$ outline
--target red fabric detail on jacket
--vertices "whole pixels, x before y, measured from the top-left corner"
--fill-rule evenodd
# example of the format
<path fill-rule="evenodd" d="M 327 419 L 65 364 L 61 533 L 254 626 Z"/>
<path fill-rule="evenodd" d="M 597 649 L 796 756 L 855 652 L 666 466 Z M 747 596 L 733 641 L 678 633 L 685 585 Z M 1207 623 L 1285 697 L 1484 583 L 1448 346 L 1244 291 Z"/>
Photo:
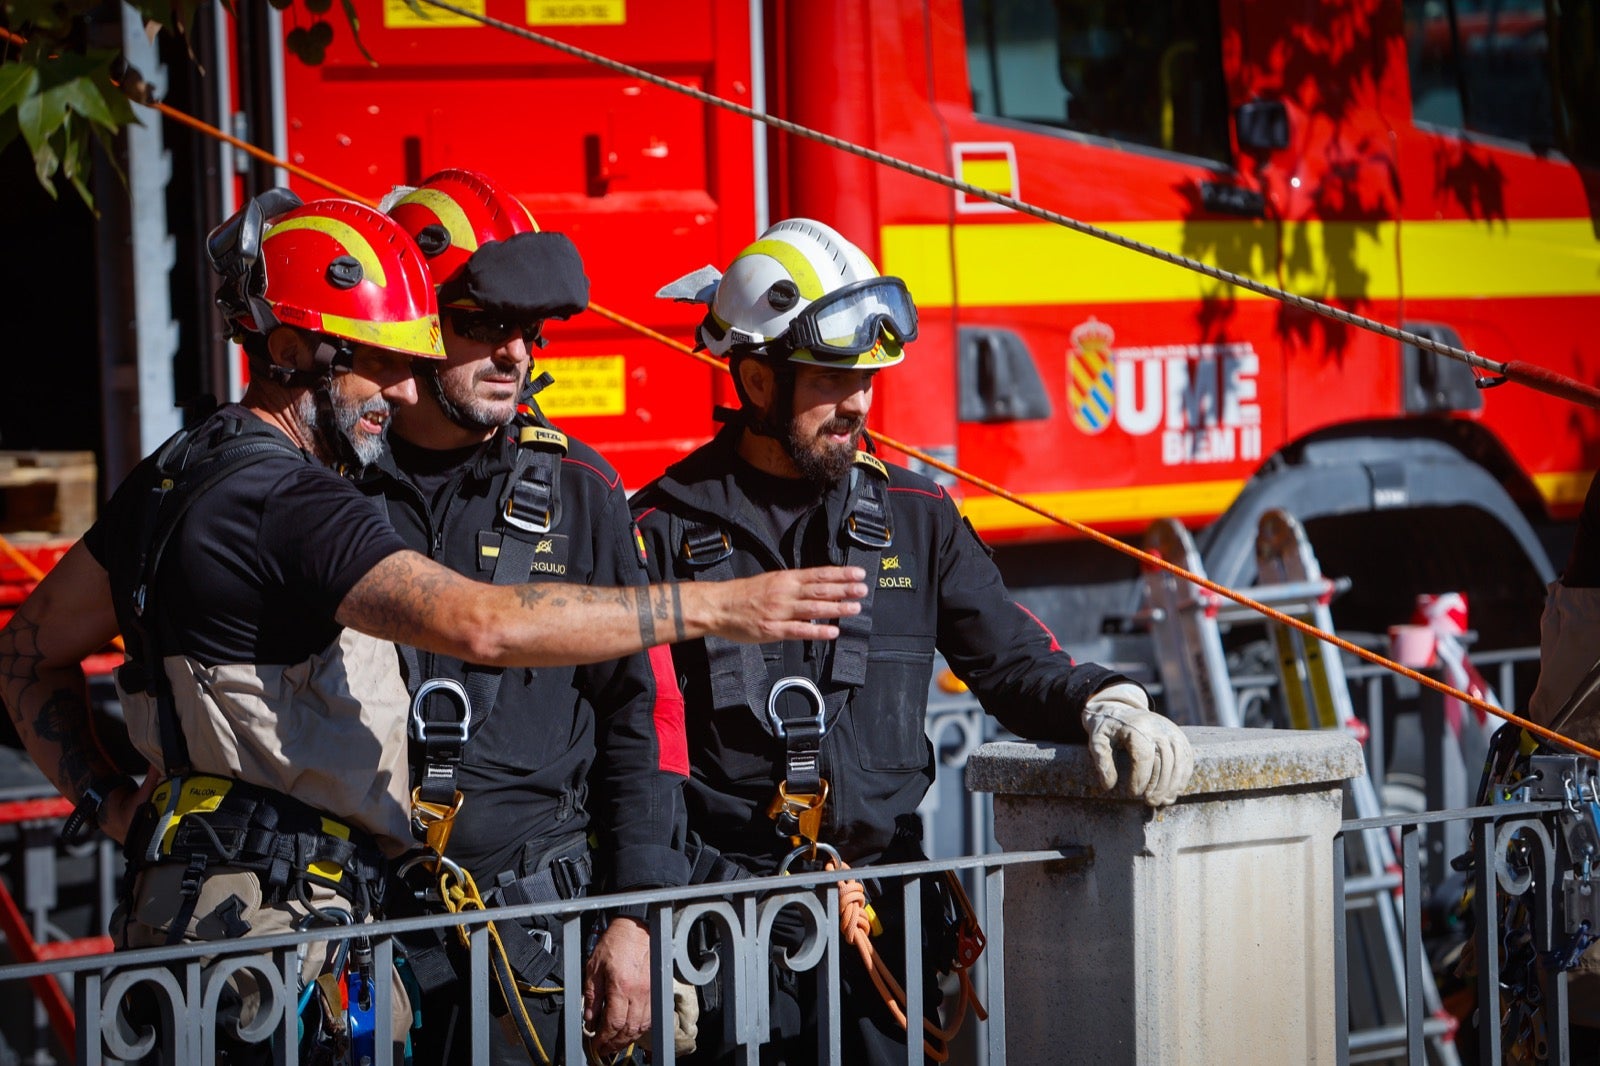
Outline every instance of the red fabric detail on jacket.
<path fill-rule="evenodd" d="M 685 725 L 684 700 L 678 685 L 672 656 L 669 646 L 661 645 L 648 649 L 648 655 L 656 683 L 656 697 L 653 708 L 653 717 L 658 746 L 658 766 L 660 770 L 689 776 L 689 764 Z"/>

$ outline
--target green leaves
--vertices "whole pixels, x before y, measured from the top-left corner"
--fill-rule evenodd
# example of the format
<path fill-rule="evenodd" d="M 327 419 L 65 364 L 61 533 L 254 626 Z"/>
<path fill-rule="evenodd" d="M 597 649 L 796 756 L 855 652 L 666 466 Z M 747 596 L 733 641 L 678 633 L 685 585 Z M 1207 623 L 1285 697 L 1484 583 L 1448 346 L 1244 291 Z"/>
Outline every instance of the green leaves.
<path fill-rule="evenodd" d="M 51 196 L 55 198 L 57 174 L 71 184 L 89 207 L 94 207 L 86 180 L 89 168 L 91 134 L 113 135 L 121 128 L 138 121 L 126 97 L 114 86 L 110 74 L 114 54 L 103 50 L 42 56 L 0 64 L 0 149 L 20 134 L 34 158 L 36 177 Z"/>
<path fill-rule="evenodd" d="M 20 138 L 33 156 L 37 179 L 54 198 L 58 179 L 68 182 L 92 210 L 93 204 L 87 180 L 93 140 L 109 145 L 118 131 L 139 121 L 128 98 L 111 78 L 115 53 L 84 49 L 83 18 L 101 5 L 101 0 L 0 0 L 0 24 L 27 41 L 21 48 L 0 42 L 0 135 L 0 152 Z M 132 6 L 145 26 L 168 28 L 186 43 L 198 6 L 210 0 L 133 0 Z M 290 34 L 290 48 L 304 63 L 320 63 L 333 35 L 333 27 L 318 16 L 310 27 Z M 354 0 L 341 0 L 354 42 L 370 65 L 377 65 L 361 40 Z M 298 0 L 315 17 L 331 10 L 332 0 Z M 279 10 L 292 8 L 297 0 L 271 0 Z M 233 12 L 236 0 L 222 0 L 228 11 Z M 142 102 L 138 82 L 129 88 Z"/>

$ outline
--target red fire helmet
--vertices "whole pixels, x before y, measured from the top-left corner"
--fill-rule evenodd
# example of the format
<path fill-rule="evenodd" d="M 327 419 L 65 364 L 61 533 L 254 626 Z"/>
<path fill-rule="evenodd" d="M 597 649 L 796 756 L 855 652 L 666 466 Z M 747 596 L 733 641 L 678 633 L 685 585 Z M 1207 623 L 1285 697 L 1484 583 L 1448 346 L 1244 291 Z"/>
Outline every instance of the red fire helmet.
<path fill-rule="evenodd" d="M 483 174 L 463 169 L 447 169 L 432 175 L 389 207 L 389 214 L 411 235 L 423 252 L 436 285 L 443 285 L 455 277 L 480 245 L 540 229 L 532 215 L 520 201 Z"/>

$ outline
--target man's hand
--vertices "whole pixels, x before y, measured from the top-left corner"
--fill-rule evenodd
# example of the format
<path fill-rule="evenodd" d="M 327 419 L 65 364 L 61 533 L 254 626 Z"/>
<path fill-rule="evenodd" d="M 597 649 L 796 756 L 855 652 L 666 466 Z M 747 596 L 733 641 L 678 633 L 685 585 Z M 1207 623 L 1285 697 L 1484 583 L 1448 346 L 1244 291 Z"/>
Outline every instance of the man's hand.
<path fill-rule="evenodd" d="M 1125 748 L 1132 762 L 1128 790 L 1155 808 L 1172 804 L 1187 786 L 1194 770 L 1192 749 L 1181 729 L 1170 720 L 1149 710 L 1148 696 L 1139 685 L 1124 683 L 1110 686 L 1091 696 L 1082 713 L 1082 722 L 1088 734 L 1088 744 L 1101 786 L 1108 790 L 1115 786 L 1118 778 L 1112 747 Z"/>
<path fill-rule="evenodd" d="M 132 820 L 140 807 L 148 801 L 164 776 L 161 770 L 152 764 L 148 769 L 143 782 L 137 785 L 125 784 L 112 791 L 106 798 L 99 815 L 99 821 L 102 831 L 118 844 L 125 844 Z"/>
<path fill-rule="evenodd" d="M 866 595 L 865 572 L 857 567 L 823 567 L 809 569 L 776 571 L 749 578 L 720 582 L 706 582 L 684 587 L 707 591 L 716 600 L 709 631 L 727 639 L 749 643 L 763 643 L 792 640 L 830 640 L 838 637 L 838 626 L 812 621 L 856 614 L 861 610 L 858 601 Z"/>
<path fill-rule="evenodd" d="M 611 922 L 599 939 L 586 965 L 583 993 L 585 1026 L 594 1033 L 593 1049 L 603 1058 L 618 1054 L 648 1032 L 651 1023 L 650 940 L 647 927 L 632 918 L 620 917 Z"/>

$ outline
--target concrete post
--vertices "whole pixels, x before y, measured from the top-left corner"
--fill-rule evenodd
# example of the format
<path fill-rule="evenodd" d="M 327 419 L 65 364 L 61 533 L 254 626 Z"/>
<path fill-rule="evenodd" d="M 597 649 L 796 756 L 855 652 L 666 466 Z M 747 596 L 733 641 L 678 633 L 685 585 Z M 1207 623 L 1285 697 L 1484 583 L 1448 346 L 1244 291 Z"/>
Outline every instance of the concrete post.
<path fill-rule="evenodd" d="M 1365 771 L 1359 745 L 1344 733 L 1186 728 L 1197 758 L 1194 780 L 1176 806 L 1159 811 L 1098 789 L 1086 747 L 1010 742 L 986 744 L 967 763 L 968 787 L 994 793 L 995 837 L 1007 851 L 1073 845 L 1092 847 L 1092 860 L 1081 869 L 1015 868 L 1005 880 L 1005 1008 L 1008 1061 L 1148 1066 L 1334 1063 L 1336 1053 L 1332 841 L 1342 818 L 1341 782 Z"/>

